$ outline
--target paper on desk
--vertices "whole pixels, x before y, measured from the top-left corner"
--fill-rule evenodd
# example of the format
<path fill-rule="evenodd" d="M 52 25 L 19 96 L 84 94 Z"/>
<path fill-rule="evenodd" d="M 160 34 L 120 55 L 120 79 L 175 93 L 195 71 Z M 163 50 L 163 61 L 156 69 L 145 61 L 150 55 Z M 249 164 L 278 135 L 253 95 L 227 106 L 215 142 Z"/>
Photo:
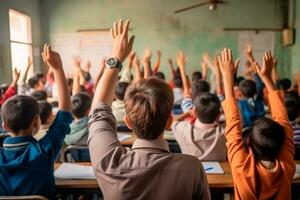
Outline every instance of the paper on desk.
<path fill-rule="evenodd" d="M 120 142 L 121 142 L 127 139 L 132 137 L 132 135 L 128 134 L 121 133 L 117 133 L 118 138 Z"/>
<path fill-rule="evenodd" d="M 205 170 L 206 174 L 223 174 L 224 172 L 220 164 L 218 163 L 220 162 L 202 162 L 203 167 Z"/>
<path fill-rule="evenodd" d="M 93 166 L 87 166 L 71 163 L 63 163 L 55 170 L 54 175 L 55 178 L 66 179 L 95 179 L 94 173 L 92 167 Z"/>
<path fill-rule="evenodd" d="M 296 169 L 293 179 L 297 179 L 300 178 L 300 164 L 296 164 Z"/>

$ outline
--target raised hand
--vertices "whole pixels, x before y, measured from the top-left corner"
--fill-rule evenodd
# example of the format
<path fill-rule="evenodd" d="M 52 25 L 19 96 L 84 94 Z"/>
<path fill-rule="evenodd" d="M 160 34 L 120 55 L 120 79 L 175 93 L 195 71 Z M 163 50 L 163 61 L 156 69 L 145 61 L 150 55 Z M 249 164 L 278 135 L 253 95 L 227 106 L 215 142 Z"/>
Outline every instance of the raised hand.
<path fill-rule="evenodd" d="M 274 90 L 276 89 L 275 84 L 272 79 L 272 73 L 274 65 L 273 59 L 272 55 L 270 51 L 267 51 L 263 57 L 263 67 L 259 67 L 261 66 L 256 62 L 255 61 L 254 66 L 258 75 L 259 75 L 261 79 L 264 83 L 268 91 Z"/>
<path fill-rule="evenodd" d="M 225 91 L 225 97 L 228 98 L 232 98 L 234 97 L 234 93 L 233 89 L 234 85 L 234 74 L 236 73 L 238 64 L 236 67 L 233 61 L 232 54 L 231 50 L 226 48 L 222 51 L 221 56 L 218 56 L 218 60 L 220 68 L 220 70 L 223 76 L 224 87 Z"/>
<path fill-rule="evenodd" d="M 266 51 L 268 52 L 265 52 L 263 59 L 263 67 L 261 68 L 259 64 L 255 62 L 254 64 L 256 71 L 261 78 L 262 79 L 267 78 L 271 78 L 272 74 L 272 72 L 274 65 L 273 59 L 272 55 L 270 51 Z"/>
<path fill-rule="evenodd" d="M 80 57 L 75 56 L 74 58 L 73 56 L 73 60 L 74 66 L 76 71 L 80 71 L 81 69 L 81 61 Z"/>
<path fill-rule="evenodd" d="M 120 19 L 117 23 L 115 22 L 113 23 L 113 27 L 111 30 L 112 35 L 113 39 L 113 45 L 112 56 L 116 58 L 121 62 L 123 62 L 129 54 L 131 52 L 135 36 L 131 36 L 131 37 L 128 41 L 128 31 L 130 22 L 129 19 L 124 23 L 122 19 Z"/>
<path fill-rule="evenodd" d="M 150 62 L 150 60 L 152 56 L 151 49 L 149 48 L 147 48 L 144 53 L 143 61 L 146 62 Z"/>
<path fill-rule="evenodd" d="M 136 53 L 133 51 L 131 52 L 130 53 L 128 57 L 128 62 L 132 63 L 135 57 Z"/>
<path fill-rule="evenodd" d="M 184 51 L 179 51 L 176 58 L 177 65 L 178 65 L 180 69 L 184 68 L 185 66 L 186 58 L 184 53 L 182 52 Z"/>
<path fill-rule="evenodd" d="M 246 46 L 246 54 L 251 55 L 252 55 L 253 51 L 253 50 L 252 46 L 248 43 Z"/>
<path fill-rule="evenodd" d="M 53 69 L 61 69 L 62 67 L 62 62 L 59 54 L 51 49 L 51 46 L 47 44 L 45 44 L 44 47 L 42 54 L 42 57 L 45 64 L 46 64 Z"/>

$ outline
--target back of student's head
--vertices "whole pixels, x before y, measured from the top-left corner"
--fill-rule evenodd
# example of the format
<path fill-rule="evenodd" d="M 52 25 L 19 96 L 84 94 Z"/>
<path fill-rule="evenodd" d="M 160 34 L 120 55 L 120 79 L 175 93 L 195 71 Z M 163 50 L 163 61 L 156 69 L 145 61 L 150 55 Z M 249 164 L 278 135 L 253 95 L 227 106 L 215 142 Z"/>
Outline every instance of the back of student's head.
<path fill-rule="evenodd" d="M 91 80 L 91 76 L 89 72 L 83 71 L 83 76 L 85 81 L 90 81 Z"/>
<path fill-rule="evenodd" d="M 40 79 L 39 77 L 35 75 L 36 76 L 31 77 L 28 81 L 28 84 L 30 88 L 35 88 L 37 84 L 38 86 Z"/>
<path fill-rule="evenodd" d="M 88 115 L 88 112 L 91 106 L 91 97 L 86 93 L 81 92 L 76 94 L 71 98 L 72 104 L 72 113 L 75 117 L 79 119 L 80 118 L 84 117 Z"/>
<path fill-rule="evenodd" d="M 235 78 L 234 83 L 235 81 L 235 86 L 239 86 L 240 82 L 243 82 L 241 81 L 245 80 L 245 78 L 241 76 L 239 76 Z"/>
<path fill-rule="evenodd" d="M 116 86 L 115 87 L 115 95 L 117 99 L 122 101 L 123 99 L 124 101 L 124 95 L 125 97 L 126 90 L 129 85 L 129 83 L 127 82 L 117 82 Z"/>
<path fill-rule="evenodd" d="M 25 130 L 30 127 L 34 119 L 38 114 L 39 116 L 39 106 L 37 102 L 33 97 L 27 96 L 18 95 L 10 98 L 2 105 L 1 112 L 2 121 L 5 123 L 8 128 L 12 130 L 12 132 L 17 133 L 21 130 Z"/>
<path fill-rule="evenodd" d="M 155 76 L 159 79 L 163 80 L 164 82 L 165 78 L 165 74 L 162 72 L 160 71 L 156 73 Z"/>
<path fill-rule="evenodd" d="M 31 94 L 31 95 L 35 100 L 40 101 L 46 101 L 47 99 L 47 92 L 44 90 L 36 90 L 38 91 L 33 91 Z"/>
<path fill-rule="evenodd" d="M 290 122 L 291 121 L 293 121 L 299 116 L 300 112 L 300 98 L 297 93 L 298 92 L 289 92 L 285 94 L 285 105 Z"/>
<path fill-rule="evenodd" d="M 174 76 L 174 84 L 176 88 L 182 88 L 183 87 L 183 83 L 180 74 L 179 76 L 178 74 Z"/>
<path fill-rule="evenodd" d="M 52 105 L 46 101 L 38 101 L 39 109 L 39 113 L 41 121 L 41 124 L 45 124 L 49 121 L 48 120 L 52 115 Z"/>
<path fill-rule="evenodd" d="M 196 80 L 198 81 L 194 81 L 192 85 L 192 97 L 194 98 L 199 95 L 203 93 L 208 93 L 210 90 L 210 86 L 208 82 L 204 80 Z"/>
<path fill-rule="evenodd" d="M 170 87 L 164 82 L 156 78 L 151 78 L 141 80 L 129 86 L 126 92 L 125 99 L 125 107 L 127 115 L 129 121 L 132 126 L 132 130 L 136 133 L 137 137 L 142 139 L 153 140 L 158 138 L 160 134 L 162 134 L 167 124 L 172 109 L 174 98 L 173 93 Z"/>
<path fill-rule="evenodd" d="M 220 108 L 221 106 L 220 101 L 216 94 L 208 93 L 202 93 L 194 98 L 194 103 L 196 114 L 197 117 L 200 122 L 205 123 L 214 123 L 219 115 L 220 115 Z"/>
<path fill-rule="evenodd" d="M 280 124 L 276 122 L 271 119 L 262 117 L 257 120 L 256 120 L 252 128 L 250 128 L 249 133 L 249 140 L 250 146 L 253 152 L 256 159 L 257 160 L 259 160 L 274 161 L 277 157 L 280 151 L 284 141 L 285 135 L 284 129 L 283 128 Z"/>
<path fill-rule="evenodd" d="M 248 98 L 253 98 L 257 91 L 256 90 L 256 85 L 254 81 L 247 79 L 245 80 L 244 80 L 239 83 L 239 87 L 240 91 L 243 96 L 243 97 Z"/>
<path fill-rule="evenodd" d="M 277 86 L 281 89 L 285 91 L 289 90 L 291 88 L 292 84 L 291 80 L 287 78 L 283 78 L 285 79 L 282 79 L 277 82 Z"/>
<path fill-rule="evenodd" d="M 193 71 L 192 78 L 192 82 L 199 80 L 203 79 L 202 78 L 202 73 L 199 71 L 195 71 L 194 73 Z"/>

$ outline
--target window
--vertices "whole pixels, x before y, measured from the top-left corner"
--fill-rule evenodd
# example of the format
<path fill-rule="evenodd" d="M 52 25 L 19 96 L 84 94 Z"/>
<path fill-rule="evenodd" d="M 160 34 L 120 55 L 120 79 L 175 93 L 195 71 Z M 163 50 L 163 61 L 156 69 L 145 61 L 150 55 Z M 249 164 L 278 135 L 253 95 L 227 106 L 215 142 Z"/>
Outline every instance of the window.
<path fill-rule="evenodd" d="M 11 54 L 12 64 L 12 68 L 17 68 L 20 70 L 25 71 L 23 70 L 22 70 L 26 65 L 28 57 L 32 57 L 32 44 L 31 23 L 31 19 L 30 17 L 12 9 L 9 9 L 9 20 L 10 36 Z"/>

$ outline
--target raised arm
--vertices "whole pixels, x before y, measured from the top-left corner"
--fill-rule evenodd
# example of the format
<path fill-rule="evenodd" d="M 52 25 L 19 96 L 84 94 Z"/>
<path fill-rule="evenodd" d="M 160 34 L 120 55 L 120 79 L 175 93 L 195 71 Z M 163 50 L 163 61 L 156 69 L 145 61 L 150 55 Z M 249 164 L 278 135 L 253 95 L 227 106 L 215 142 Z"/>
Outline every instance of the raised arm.
<path fill-rule="evenodd" d="M 269 93 L 269 99 L 271 112 L 273 120 L 282 125 L 285 131 L 286 136 L 281 150 L 279 155 L 279 159 L 283 164 L 285 169 L 287 174 L 288 172 L 291 179 L 294 174 L 295 163 L 294 160 L 294 153 L 293 134 L 293 130 L 289 122 L 287 113 L 285 107 L 283 97 L 279 90 L 276 90 L 276 86 L 272 79 L 272 72 L 274 65 L 272 56 L 270 51 L 265 52 L 263 59 L 263 67 L 261 68 L 258 63 L 255 63 L 255 67 L 258 74 L 264 83 Z"/>
<path fill-rule="evenodd" d="M 168 65 L 171 71 L 172 75 L 172 77 L 175 77 L 176 72 L 174 67 L 173 62 L 171 58 L 169 58 L 168 61 Z"/>
<path fill-rule="evenodd" d="M 136 82 L 142 79 L 141 68 L 140 70 L 141 65 L 140 67 L 140 61 L 137 55 L 136 54 L 133 60 L 134 72 L 134 82 Z"/>
<path fill-rule="evenodd" d="M 117 24 L 115 22 L 112 30 L 113 42 L 113 44 L 112 57 L 117 58 L 119 62 L 123 63 L 123 62 L 129 54 L 131 51 L 134 39 L 134 35 L 128 41 L 128 36 L 129 20 L 127 20 L 125 25 L 121 19 Z M 109 68 L 107 69 L 106 69 L 97 86 L 94 96 L 92 104 L 92 111 L 94 107 L 95 109 L 97 102 L 101 102 L 111 107 L 112 102 L 114 97 L 115 85 L 118 79 L 119 69 L 117 68 Z"/>
<path fill-rule="evenodd" d="M 218 60 L 221 72 L 223 76 L 224 87 L 225 93 L 225 99 L 222 104 L 226 119 L 226 125 L 225 136 L 227 141 L 226 143 L 228 150 L 228 158 L 232 169 L 238 166 L 245 161 L 247 154 L 243 148 L 242 131 L 241 120 L 239 111 L 234 95 L 234 75 L 237 70 L 233 62 L 231 50 L 229 49 L 224 49 L 221 56 L 218 57 Z"/>
<path fill-rule="evenodd" d="M 177 55 L 177 63 L 179 67 L 181 77 L 183 85 L 183 90 L 184 96 L 191 96 L 190 90 L 189 83 L 185 68 L 185 59 L 186 59 L 184 54 L 183 51 L 180 51 Z"/>
<path fill-rule="evenodd" d="M 99 69 L 95 78 L 94 85 L 94 90 L 96 90 L 96 87 L 99 81 L 103 74 L 105 69 L 105 64 L 106 60 L 107 59 L 103 58 L 100 60 Z"/>
<path fill-rule="evenodd" d="M 29 70 L 32 65 L 32 59 L 29 57 L 28 57 L 25 69 L 23 74 L 21 78 L 20 79 L 22 84 L 25 83 L 28 75 Z"/>
<path fill-rule="evenodd" d="M 62 62 L 59 54 L 51 49 L 51 47 L 47 44 L 45 44 L 44 47 L 42 55 L 43 59 L 43 60 L 48 66 L 52 68 L 55 80 L 56 85 L 57 83 L 58 95 L 58 99 L 59 109 L 63 111 L 70 112 L 71 110 L 71 103 L 68 86 L 67 82 L 62 65 Z"/>
<path fill-rule="evenodd" d="M 246 51 L 245 50 L 247 60 L 249 61 L 252 66 L 255 61 L 253 54 L 253 49 L 251 45 L 249 44 L 247 44 Z"/>
<path fill-rule="evenodd" d="M 134 59 L 136 53 L 132 51 L 127 58 L 128 63 L 125 69 L 122 71 L 120 81 L 122 82 L 126 82 L 131 83 L 132 79 L 131 81 L 131 75 L 132 77 L 131 71 L 133 63 L 133 59 Z"/>
<path fill-rule="evenodd" d="M 220 69 L 220 68 L 217 57 L 214 57 L 214 60 L 212 66 L 212 70 L 214 74 L 216 86 L 216 91 L 217 95 L 223 95 L 222 82 L 222 75 Z"/>
<path fill-rule="evenodd" d="M 80 92 L 80 80 L 78 72 L 80 69 L 80 67 L 78 70 L 78 67 L 74 67 L 74 73 L 73 84 L 72 91 L 72 95 L 74 95 Z"/>
<path fill-rule="evenodd" d="M 151 59 L 151 51 L 150 49 L 146 49 L 146 50 L 144 54 L 143 64 L 144 68 L 144 78 L 149 78 L 151 75 L 151 63 L 150 65 Z"/>
<path fill-rule="evenodd" d="M 153 74 L 154 75 L 159 71 L 161 60 L 161 52 L 159 49 L 157 52 L 157 59 L 154 65 Z"/>

